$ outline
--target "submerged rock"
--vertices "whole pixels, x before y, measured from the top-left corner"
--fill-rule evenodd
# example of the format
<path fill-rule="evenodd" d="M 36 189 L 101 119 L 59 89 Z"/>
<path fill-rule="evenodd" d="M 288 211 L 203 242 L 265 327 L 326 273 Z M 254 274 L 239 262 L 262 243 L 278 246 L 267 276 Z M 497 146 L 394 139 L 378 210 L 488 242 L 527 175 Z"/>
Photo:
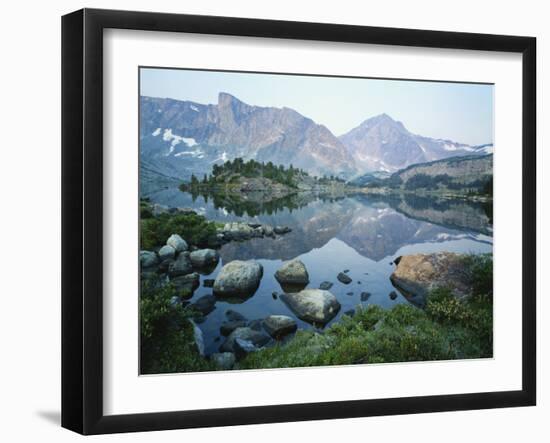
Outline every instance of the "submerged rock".
<path fill-rule="evenodd" d="M 178 253 L 189 250 L 188 249 L 188 245 L 187 243 L 182 237 L 177 234 L 172 234 L 168 239 L 166 243 L 168 245 L 174 248 L 177 254 Z"/>
<path fill-rule="evenodd" d="M 194 267 L 198 268 L 202 268 L 216 265 L 219 260 L 219 256 L 218 252 L 212 249 L 202 249 L 191 252 L 189 257 L 191 262 Z"/>
<path fill-rule="evenodd" d="M 276 271 L 275 276 L 276 280 L 282 285 L 302 285 L 304 288 L 309 282 L 309 276 L 306 268 L 303 262 L 297 259 L 289 261 L 284 262 L 280 268 Z"/>
<path fill-rule="evenodd" d="M 274 338 L 277 339 L 295 331 L 296 331 L 297 327 L 296 321 L 290 317 L 283 315 L 271 315 L 263 320 L 263 326 L 268 333 Z"/>
<path fill-rule="evenodd" d="M 389 294 L 389 296 L 391 300 L 395 300 L 398 296 L 397 292 L 395 291 L 391 291 Z"/>
<path fill-rule="evenodd" d="M 139 255 L 140 261 L 140 266 L 143 268 L 149 268 L 153 267 L 157 265 L 159 261 L 157 256 L 154 252 L 150 251 L 142 250 Z"/>
<path fill-rule="evenodd" d="M 238 328 L 247 326 L 247 322 L 243 320 L 235 320 L 233 321 L 228 321 L 221 324 L 220 328 L 220 332 L 223 336 L 227 336 L 231 334 L 234 330 Z"/>
<path fill-rule="evenodd" d="M 210 313 L 215 309 L 216 299 L 213 295 L 206 295 L 199 298 L 193 303 L 189 307 L 193 308 L 198 311 L 204 316 L 208 315 Z"/>
<path fill-rule="evenodd" d="M 327 281 L 325 281 L 320 284 L 319 289 L 326 290 L 328 290 L 332 288 L 333 284 L 334 283 Z"/>
<path fill-rule="evenodd" d="M 323 325 L 327 323 L 336 316 L 341 307 L 340 303 L 332 293 L 328 291 L 319 289 L 305 289 L 297 293 L 284 294 L 280 297 L 298 317 L 305 321 Z"/>
<path fill-rule="evenodd" d="M 258 287 L 263 274 L 263 267 L 258 263 L 254 261 L 243 261 L 235 260 L 223 266 L 214 283 L 213 289 L 215 294 L 222 297 L 239 296 L 246 297 L 252 295 Z"/>
<path fill-rule="evenodd" d="M 225 315 L 228 321 L 247 321 L 246 317 L 238 312 L 235 311 L 231 309 L 230 309 L 225 312 Z"/>
<path fill-rule="evenodd" d="M 352 282 L 352 279 L 346 274 L 342 272 L 340 272 L 337 276 L 337 278 L 341 283 L 348 284 Z"/>
<path fill-rule="evenodd" d="M 367 292 L 361 292 L 360 296 L 360 300 L 362 301 L 366 301 L 371 297 L 371 293 Z"/>
<path fill-rule="evenodd" d="M 449 288 L 457 298 L 462 298 L 467 296 L 472 293 L 472 287 L 473 283 L 469 274 L 465 268 L 465 255 L 447 252 L 440 252 L 431 254 L 415 254 L 402 256 L 398 262 L 396 268 L 390 277 L 391 282 L 398 288 L 412 295 L 424 297 L 432 290 L 439 287 Z"/>
<path fill-rule="evenodd" d="M 235 353 L 230 352 L 224 352 L 220 353 L 215 353 L 210 356 L 211 361 L 213 361 L 217 368 L 223 370 L 227 370 L 232 369 L 236 361 Z"/>

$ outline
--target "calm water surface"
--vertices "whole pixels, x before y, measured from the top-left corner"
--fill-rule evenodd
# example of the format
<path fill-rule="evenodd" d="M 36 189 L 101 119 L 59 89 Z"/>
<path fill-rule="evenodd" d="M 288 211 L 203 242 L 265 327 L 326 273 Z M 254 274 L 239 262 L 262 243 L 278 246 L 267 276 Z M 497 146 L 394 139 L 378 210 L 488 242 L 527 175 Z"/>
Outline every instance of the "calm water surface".
<path fill-rule="evenodd" d="M 207 355 L 217 351 L 224 339 L 218 332 L 227 310 L 232 309 L 241 313 L 250 320 L 261 319 L 271 314 L 283 314 L 295 318 L 300 329 L 313 329 L 313 326 L 297 318 L 283 302 L 271 294 L 283 292 L 273 275 L 284 260 L 298 258 L 306 265 L 310 278 L 309 288 L 318 288 L 321 282 L 329 281 L 334 284 L 330 291 L 338 298 L 342 308 L 330 324 L 338 321 L 344 313 L 361 305 L 377 304 L 387 309 L 398 303 L 410 303 L 391 283 L 389 278 L 395 267 L 393 260 L 400 255 L 444 251 L 466 253 L 479 253 L 492 252 L 492 228 L 489 211 L 483 205 L 461 201 L 437 200 L 407 196 L 388 198 L 358 196 L 335 199 L 322 199 L 309 195 L 300 197 L 287 207 L 283 204 L 241 208 L 218 206 L 201 196 L 193 197 L 176 189 L 167 189 L 148 195 L 152 202 L 174 207 L 190 207 L 210 220 L 225 221 L 251 221 L 291 227 L 293 232 L 273 239 L 267 238 L 225 244 L 220 251 L 221 261 L 211 274 L 201 276 L 201 285 L 190 302 L 213 292 L 202 285 L 202 280 L 215 278 L 223 265 L 235 259 L 245 260 L 254 259 L 263 264 L 264 274 L 260 286 L 253 296 L 237 304 L 218 301 L 215 308 L 199 326 L 204 334 Z M 340 283 L 335 276 L 346 269 L 353 282 L 347 285 Z M 361 292 L 368 292 L 372 295 L 365 301 L 361 300 Z M 393 301 L 388 294 L 395 290 L 398 295 Z"/>

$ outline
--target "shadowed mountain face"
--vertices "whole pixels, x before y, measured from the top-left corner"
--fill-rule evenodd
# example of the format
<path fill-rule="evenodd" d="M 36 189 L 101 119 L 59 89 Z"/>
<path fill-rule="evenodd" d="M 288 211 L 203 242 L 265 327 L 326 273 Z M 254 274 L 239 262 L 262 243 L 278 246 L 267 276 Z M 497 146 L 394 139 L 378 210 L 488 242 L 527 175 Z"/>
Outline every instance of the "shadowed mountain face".
<path fill-rule="evenodd" d="M 407 130 L 402 123 L 394 120 L 386 114 L 382 114 L 366 120 L 358 126 L 339 138 L 353 157 L 359 169 L 363 171 L 384 171 L 393 172 L 413 164 L 420 163 L 456 156 L 482 154 L 492 153 L 492 145 L 473 146 L 459 143 L 448 140 L 434 139 L 413 134 Z"/>
<path fill-rule="evenodd" d="M 206 105 L 192 102 L 148 97 L 141 97 L 140 124 L 140 149 L 141 159 L 148 167 L 162 174 L 185 179 L 194 174 L 210 173 L 212 166 L 239 157 L 245 160 L 252 159 L 301 168 L 315 175 L 338 175 L 346 177 L 356 172 L 353 160 L 342 143 L 325 127 L 289 108 L 280 108 L 251 106 L 226 93 L 219 93 L 218 104 Z"/>

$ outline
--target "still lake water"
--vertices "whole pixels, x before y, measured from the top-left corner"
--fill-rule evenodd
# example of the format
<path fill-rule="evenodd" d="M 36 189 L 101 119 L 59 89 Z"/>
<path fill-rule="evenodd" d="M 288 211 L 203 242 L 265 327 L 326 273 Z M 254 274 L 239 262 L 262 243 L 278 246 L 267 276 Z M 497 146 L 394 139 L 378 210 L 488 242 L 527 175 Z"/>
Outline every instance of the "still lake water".
<path fill-rule="evenodd" d="M 274 238 L 263 238 L 225 244 L 220 250 L 221 261 L 210 275 L 201 275 L 201 285 L 195 292 L 190 302 L 213 292 L 202 285 L 203 279 L 214 279 L 223 265 L 235 259 L 245 260 L 254 259 L 263 265 L 264 273 L 260 286 L 253 296 L 237 304 L 218 300 L 215 308 L 199 326 L 204 334 L 207 355 L 217 351 L 224 339 L 219 331 L 227 310 L 232 309 L 244 315 L 248 320 L 261 319 L 272 314 L 281 314 L 293 317 L 301 329 L 313 329 L 313 326 L 297 318 L 283 302 L 271 294 L 284 292 L 273 276 L 283 261 L 298 258 L 306 265 L 310 278 L 309 288 L 318 288 L 321 282 L 330 280 L 334 285 L 330 290 L 338 299 L 342 307 L 338 314 L 327 326 L 340 320 L 344 313 L 361 305 L 376 304 L 388 309 L 397 304 L 410 302 L 391 283 L 389 278 L 395 267 L 392 263 L 396 257 L 407 254 L 444 251 L 464 253 L 481 253 L 492 252 L 492 228 L 489 211 L 481 203 L 468 203 L 461 200 L 436 200 L 409 196 L 381 197 L 363 195 L 333 199 L 322 199 L 310 195 L 299 198 L 293 209 L 280 205 L 275 209 L 258 207 L 251 211 L 252 216 L 240 209 L 228 207 L 215 207 L 212 201 L 199 196 L 193 197 L 174 188 L 160 191 L 148 195 L 152 202 L 173 207 L 190 207 L 210 220 L 225 222 L 234 221 L 253 221 L 271 225 L 288 226 L 293 232 Z M 336 279 L 337 273 L 347 270 L 353 281 L 346 285 Z M 367 300 L 361 300 L 362 291 L 372 294 Z M 393 301 L 389 295 L 394 290 L 398 295 Z"/>

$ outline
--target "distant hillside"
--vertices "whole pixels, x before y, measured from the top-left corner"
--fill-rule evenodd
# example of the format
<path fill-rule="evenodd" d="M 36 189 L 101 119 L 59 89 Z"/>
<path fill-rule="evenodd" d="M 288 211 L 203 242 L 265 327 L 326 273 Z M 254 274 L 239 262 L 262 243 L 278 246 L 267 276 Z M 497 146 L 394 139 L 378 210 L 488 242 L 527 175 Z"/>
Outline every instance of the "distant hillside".
<path fill-rule="evenodd" d="M 385 113 L 366 120 L 358 126 L 338 138 L 344 144 L 354 159 L 358 169 L 365 171 L 379 171 L 394 172 L 410 165 L 464 155 L 485 155 L 493 152 L 493 145 L 489 144 L 477 146 L 465 144 L 445 139 L 435 139 L 414 134 L 407 130 L 403 123 L 395 120 Z"/>
<path fill-rule="evenodd" d="M 478 155 L 456 157 L 413 165 L 407 167 L 396 172 L 387 178 L 373 179 L 371 174 L 360 177 L 352 182 L 352 184 L 376 188 L 384 187 L 409 191 L 423 190 L 428 191 L 461 191 L 492 194 L 493 158 L 492 154 L 482 156 Z"/>

